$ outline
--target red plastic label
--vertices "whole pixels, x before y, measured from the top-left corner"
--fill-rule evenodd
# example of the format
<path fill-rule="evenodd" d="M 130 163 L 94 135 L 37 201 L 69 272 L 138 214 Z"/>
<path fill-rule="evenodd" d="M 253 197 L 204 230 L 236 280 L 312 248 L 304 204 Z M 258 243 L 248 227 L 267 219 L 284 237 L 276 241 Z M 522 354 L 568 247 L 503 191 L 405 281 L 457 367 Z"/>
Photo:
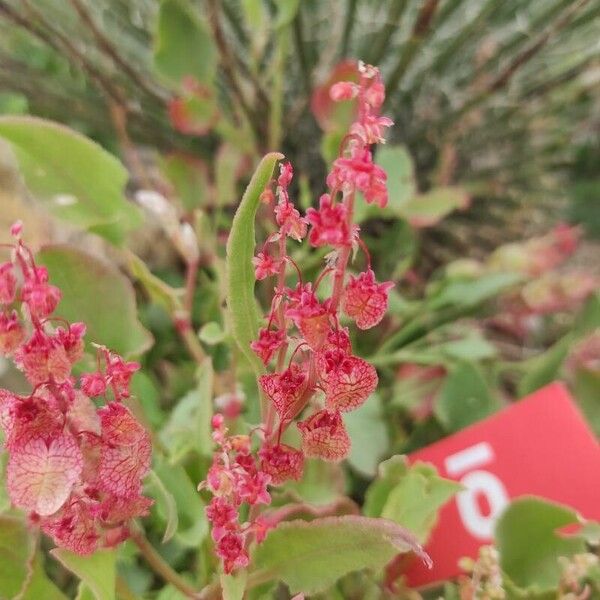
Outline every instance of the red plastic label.
<path fill-rule="evenodd" d="M 407 582 L 412 586 L 424 585 L 452 578 L 459 574 L 457 562 L 463 556 L 476 557 L 480 546 L 491 543 L 495 521 L 510 500 L 523 495 L 536 495 L 575 508 L 584 518 L 600 520 L 600 446 L 562 384 L 554 383 L 484 420 L 409 456 L 411 462 L 422 461 L 434 464 L 442 476 L 459 482 L 466 488 L 443 508 L 426 549 L 435 564 L 431 571 L 415 560 L 407 575 Z"/>

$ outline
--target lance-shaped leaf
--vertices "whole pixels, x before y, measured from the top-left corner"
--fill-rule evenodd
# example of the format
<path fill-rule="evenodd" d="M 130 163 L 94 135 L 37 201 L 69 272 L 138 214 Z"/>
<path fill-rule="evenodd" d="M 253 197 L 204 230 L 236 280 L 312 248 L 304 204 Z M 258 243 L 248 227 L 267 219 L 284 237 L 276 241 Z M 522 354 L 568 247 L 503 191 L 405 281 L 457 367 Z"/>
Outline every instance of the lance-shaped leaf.
<path fill-rule="evenodd" d="M 235 215 L 227 244 L 227 302 L 230 313 L 232 333 L 240 348 L 257 373 L 263 372 L 262 363 L 250 348 L 250 344 L 258 335 L 259 314 L 254 295 L 255 276 L 252 261 L 255 250 L 255 217 L 260 201 L 260 196 L 271 178 L 276 163 L 284 157 L 278 153 L 269 153 L 264 157 L 253 175 Z"/>
<path fill-rule="evenodd" d="M 45 516 L 53 514 L 64 504 L 81 473 L 83 461 L 78 445 L 70 434 L 63 434 L 54 439 L 48 444 L 41 438 L 36 438 L 26 443 L 11 454 L 7 470 L 7 484 L 11 499 L 16 506 Z"/>
<path fill-rule="evenodd" d="M 66 245 L 46 246 L 37 256 L 38 261 L 48 268 L 51 282 L 62 290 L 62 299 L 56 311 L 58 315 L 72 322 L 81 321 L 86 323 L 88 340 L 105 345 L 112 350 L 126 356 L 139 355 L 152 344 L 152 336 L 137 320 L 134 290 L 129 281 L 116 269 L 109 264 L 87 253 Z"/>
<path fill-rule="evenodd" d="M 254 585 L 270 580 L 281 580 L 289 586 L 292 593 L 314 594 L 326 589 L 347 573 L 364 569 L 381 570 L 397 553 L 414 552 L 425 560 L 429 560 L 412 534 L 392 521 L 351 515 L 316 519 L 310 522 L 300 521 L 284 522 L 269 533 L 265 541 L 257 549 L 253 558 L 254 571 L 250 574 L 249 583 Z"/>
<path fill-rule="evenodd" d="M 81 228 L 92 230 L 114 242 L 120 241 L 124 232 L 141 224 L 141 212 L 125 199 L 124 190 L 128 177 L 127 171 L 119 160 L 90 139 L 62 125 L 34 117 L 13 117 L 0 117 L 0 136 L 11 145 L 28 188 L 37 199 L 42 202 L 52 214 Z"/>

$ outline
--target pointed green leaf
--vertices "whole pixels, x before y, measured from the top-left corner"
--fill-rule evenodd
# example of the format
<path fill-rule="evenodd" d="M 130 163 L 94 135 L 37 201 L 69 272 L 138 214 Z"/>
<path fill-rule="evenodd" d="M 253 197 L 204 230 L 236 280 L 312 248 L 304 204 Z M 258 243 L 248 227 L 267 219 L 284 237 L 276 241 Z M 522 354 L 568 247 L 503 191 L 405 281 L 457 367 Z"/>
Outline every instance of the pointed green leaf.
<path fill-rule="evenodd" d="M 259 313 L 254 295 L 255 276 L 252 261 L 255 250 L 255 217 L 260 201 L 260 195 L 271 178 L 276 164 L 284 156 L 278 153 L 269 153 L 262 160 L 252 177 L 234 217 L 227 245 L 227 301 L 231 321 L 232 333 L 242 352 L 258 373 L 263 371 L 262 363 L 250 348 L 250 344 L 258 335 Z"/>
<path fill-rule="evenodd" d="M 62 548 L 51 549 L 51 554 L 66 568 L 77 576 L 92 592 L 96 600 L 115 600 L 116 562 L 116 552 L 112 550 L 97 550 L 94 554 L 87 556 L 81 556 Z"/>
<path fill-rule="evenodd" d="M 300 593 L 313 594 L 325 590 L 343 576 L 351 572 L 364 569 L 381 570 L 396 554 L 412 551 L 424 556 L 420 547 L 413 535 L 392 521 L 351 515 L 316 519 L 310 522 L 300 521 L 284 522 L 269 533 L 266 539 L 255 551 L 252 563 L 254 570 L 248 579 L 254 583 L 280 579 L 288 585 L 292 594 Z"/>
<path fill-rule="evenodd" d="M 164 513 L 166 524 L 162 540 L 162 544 L 172 539 L 177 530 L 178 526 L 178 519 L 177 506 L 173 494 L 169 491 L 155 471 L 151 469 L 147 479 L 147 485 L 150 495 L 156 499 L 157 505 L 159 505 Z"/>
<path fill-rule="evenodd" d="M 83 321 L 87 325 L 87 341 L 105 345 L 112 350 L 126 356 L 139 355 L 152 345 L 152 336 L 141 324 L 137 317 L 134 291 L 129 281 L 113 266 L 79 249 L 66 245 L 54 245 L 43 248 L 37 255 L 37 260 L 48 268 L 51 282 L 62 290 L 62 299 L 55 314 L 72 322 Z"/>
<path fill-rule="evenodd" d="M 379 477 L 367 490 L 365 512 L 372 516 L 379 516 L 392 520 L 413 532 L 420 543 L 425 543 L 436 522 L 439 509 L 463 488 L 460 484 L 440 477 L 432 464 L 420 463 L 410 466 L 405 456 L 395 456 L 381 464 Z"/>
<path fill-rule="evenodd" d="M 127 201 L 124 195 L 124 190 L 128 177 L 127 171 L 120 161 L 97 144 L 79 133 L 57 123 L 33 117 L 1 117 L 0 122 L 0 137 L 5 139 L 12 147 L 29 190 L 54 215 L 84 229 L 93 230 L 114 242 L 119 242 L 125 232 L 141 224 L 141 214 L 137 207 Z"/>
<path fill-rule="evenodd" d="M 175 537 L 181 544 L 191 548 L 197 548 L 208 532 L 208 526 L 204 511 L 204 505 L 196 488 L 183 467 L 179 465 L 170 465 L 163 461 L 156 464 L 155 469 L 157 475 L 174 500 L 177 514 L 177 529 Z M 169 518 L 168 512 L 169 508 L 160 500 L 157 504 L 157 511 L 166 522 Z"/>

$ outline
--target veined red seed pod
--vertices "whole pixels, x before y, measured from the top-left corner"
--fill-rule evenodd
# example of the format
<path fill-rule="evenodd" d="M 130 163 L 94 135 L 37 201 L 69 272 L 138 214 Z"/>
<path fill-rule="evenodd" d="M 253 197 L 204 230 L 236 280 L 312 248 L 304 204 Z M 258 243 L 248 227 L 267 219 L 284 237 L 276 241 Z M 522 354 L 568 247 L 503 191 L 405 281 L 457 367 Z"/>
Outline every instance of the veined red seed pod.
<path fill-rule="evenodd" d="M 297 425 L 302 437 L 302 446 L 305 456 L 336 462 L 346 458 L 349 453 L 351 444 L 348 434 L 344 426 L 340 412 L 336 411 L 322 410 L 315 413 Z"/>
<path fill-rule="evenodd" d="M 261 461 L 261 469 L 266 473 L 271 476 L 271 484 L 278 485 L 290 479 L 299 480 L 302 476 L 304 461 L 304 456 L 302 452 L 284 444 L 280 444 L 273 446 L 263 446 L 259 453 Z"/>

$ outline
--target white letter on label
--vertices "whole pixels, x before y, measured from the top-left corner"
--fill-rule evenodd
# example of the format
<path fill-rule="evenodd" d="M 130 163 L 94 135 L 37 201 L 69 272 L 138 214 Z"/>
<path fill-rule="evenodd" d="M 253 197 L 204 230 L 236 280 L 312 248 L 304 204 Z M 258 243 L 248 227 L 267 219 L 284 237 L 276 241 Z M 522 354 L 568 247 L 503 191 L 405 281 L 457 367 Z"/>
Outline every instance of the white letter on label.
<path fill-rule="evenodd" d="M 457 495 L 457 507 L 463 524 L 469 533 L 478 539 L 487 540 L 492 539 L 495 522 L 500 513 L 508 503 L 509 499 L 505 488 L 501 481 L 492 473 L 477 469 L 466 474 L 460 481 L 467 489 Z M 454 454 L 445 460 L 446 469 L 449 475 L 457 476 L 461 473 L 484 465 L 491 462 L 494 457 L 493 448 L 486 442 L 482 442 Z M 489 505 L 489 514 L 483 515 L 476 498 L 481 495 L 485 497 Z"/>
<path fill-rule="evenodd" d="M 500 513 L 508 503 L 507 493 L 501 481 L 492 473 L 484 471 L 474 471 L 464 476 L 460 481 L 467 489 L 457 495 L 457 504 L 460 516 L 465 527 L 474 537 L 484 540 L 492 539 L 495 522 Z M 489 514 L 485 515 L 481 513 L 481 509 L 477 501 L 478 495 L 484 495 L 489 505 Z"/>

